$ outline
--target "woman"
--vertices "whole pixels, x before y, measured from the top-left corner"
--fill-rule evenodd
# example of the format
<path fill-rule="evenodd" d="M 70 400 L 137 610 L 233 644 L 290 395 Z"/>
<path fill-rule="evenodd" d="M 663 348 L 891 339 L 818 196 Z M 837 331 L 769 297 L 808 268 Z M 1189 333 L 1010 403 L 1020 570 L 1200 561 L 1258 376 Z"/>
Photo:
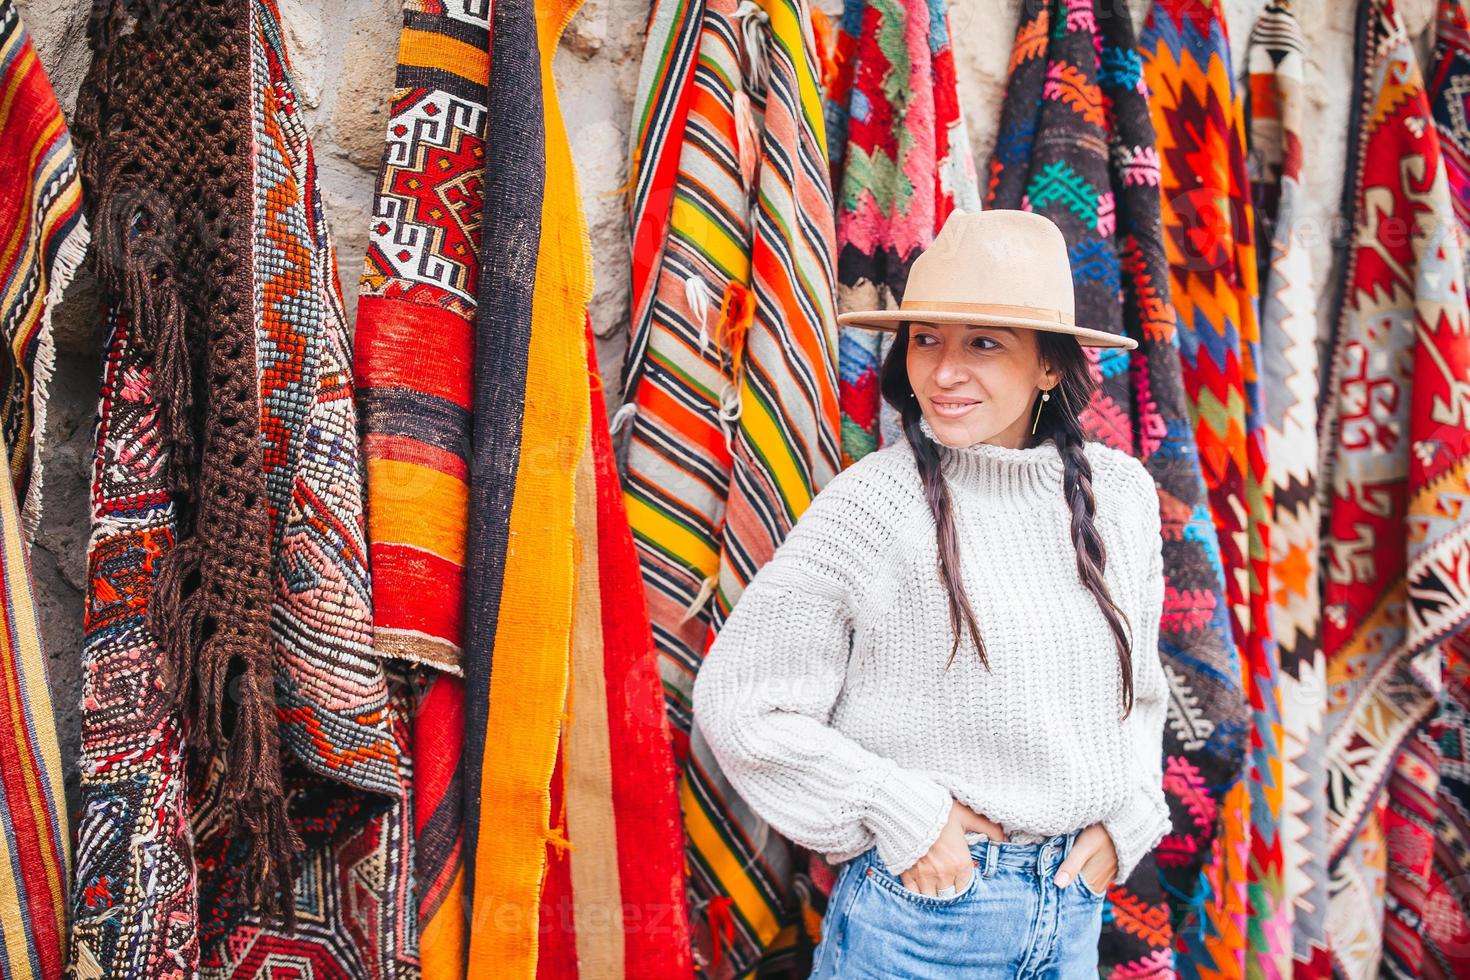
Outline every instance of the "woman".
<path fill-rule="evenodd" d="M 1137 459 L 1085 439 L 1079 419 L 1094 386 L 1081 345 L 1135 348 L 1130 339 L 1073 325 L 1070 270 L 1063 236 L 1047 218 L 1023 212 L 956 213 L 913 266 L 900 310 L 844 314 L 841 321 L 898 331 L 881 373 L 882 396 L 900 413 L 905 437 L 849 466 L 817 494 L 774 556 L 753 578 L 705 657 L 693 688 L 693 715 L 730 784 L 775 830 L 841 866 L 823 922 L 813 977 L 1093 977 L 1106 887 L 1125 878 L 1171 827 L 1160 783 L 1166 684 L 1156 645 L 1163 597 L 1159 502 L 1153 481 Z"/>

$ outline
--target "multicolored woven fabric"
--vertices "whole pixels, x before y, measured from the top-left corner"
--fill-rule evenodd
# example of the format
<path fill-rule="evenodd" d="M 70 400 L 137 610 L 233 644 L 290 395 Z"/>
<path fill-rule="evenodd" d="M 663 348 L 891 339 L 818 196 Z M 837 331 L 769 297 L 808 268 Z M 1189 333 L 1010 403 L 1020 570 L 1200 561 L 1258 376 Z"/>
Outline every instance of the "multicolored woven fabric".
<path fill-rule="evenodd" d="M 1280 660 L 1278 683 L 1282 735 L 1280 793 L 1281 905 L 1291 937 L 1291 964 L 1278 955 L 1255 963 L 1262 971 L 1285 975 L 1330 976 L 1325 939 L 1327 901 L 1326 772 L 1322 697 L 1326 671 L 1320 641 L 1319 532 L 1321 510 L 1317 493 L 1319 373 L 1316 302 L 1303 214 L 1302 135 L 1306 43 L 1296 19 L 1286 6 L 1270 4 L 1252 29 L 1248 46 L 1249 138 L 1248 160 L 1259 251 L 1261 362 L 1264 396 L 1266 455 L 1273 494 L 1271 540 L 1272 623 Z"/>
<path fill-rule="evenodd" d="M 252 20 L 256 242 L 254 274 L 260 305 L 256 319 L 265 477 L 271 521 L 274 589 L 272 619 L 277 705 L 295 819 L 306 846 L 297 880 L 297 922 L 293 928 L 265 921 L 248 909 L 234 908 L 238 870 L 227 849 L 209 847 L 210 803 L 207 785 L 192 793 L 201 901 L 201 973 L 234 978 L 270 977 L 284 960 L 318 972 L 332 965 L 355 977 L 398 978 L 417 974 L 416 922 L 411 903 L 406 692 L 392 699 L 386 666 L 373 645 L 361 464 L 351 383 L 349 342 L 332 244 L 324 219 L 314 160 L 296 99 L 275 0 L 256 0 Z"/>
<path fill-rule="evenodd" d="M 1438 775 L 1433 856 L 1424 909 L 1422 976 L 1450 978 L 1470 973 L 1470 880 L 1464 873 L 1470 865 L 1470 629 L 1462 629 L 1458 636 L 1444 643 L 1443 687 L 1437 712 L 1426 733 L 1437 753 Z M 1453 205 L 1461 234 L 1462 258 L 1470 270 L 1470 265 L 1470 156 L 1470 29 L 1463 0 L 1441 0 L 1437 13 L 1435 59 L 1429 93 Z"/>
<path fill-rule="evenodd" d="M 81 186 L 70 135 L 54 93 L 13 0 L 0 0 L 0 155 L 0 213 L 9 232 L 0 250 L 0 330 L 7 346 L 6 386 L 0 394 L 0 426 L 27 538 L 33 536 L 40 518 L 41 498 L 40 452 L 48 389 L 54 358 L 49 316 L 85 254 L 89 236 L 82 210 Z"/>
<path fill-rule="evenodd" d="M 1328 720 L 1329 941 L 1335 974 L 1348 976 L 1417 975 L 1425 965 L 1420 926 L 1428 913 L 1425 890 L 1434 850 L 1438 767 L 1421 734 L 1440 702 L 1445 643 L 1470 620 L 1470 524 L 1463 520 L 1470 494 L 1470 327 L 1456 219 L 1427 94 L 1402 20 L 1390 0 L 1363 0 L 1358 13 L 1354 117 L 1343 209 L 1353 231 L 1344 241 L 1343 277 L 1329 349 L 1331 359 L 1321 426 L 1324 447 L 1323 484 L 1329 503 L 1324 535 L 1323 643 L 1327 659 Z"/>
<path fill-rule="evenodd" d="M 474 323 L 480 277 L 479 250 L 485 171 L 484 127 L 489 78 L 489 7 L 405 3 L 394 90 L 358 304 L 354 361 L 368 477 L 368 524 L 373 581 L 374 645 L 379 651 L 430 667 L 413 721 L 415 874 L 423 975 L 434 980 L 463 976 L 467 946 L 463 849 L 463 755 L 464 737 L 462 658 Z"/>
<path fill-rule="evenodd" d="M 1103 972 L 1120 978 L 1169 975 L 1175 929 L 1193 927 L 1197 880 L 1215 834 L 1222 795 L 1240 776 L 1247 733 L 1240 669 L 1230 640 L 1218 546 L 1207 503 L 1181 372 L 1176 321 L 1161 236 L 1158 154 L 1131 23 L 1127 17 L 1104 16 L 1089 3 L 1043 4 L 1017 30 L 986 202 L 997 207 L 1021 207 L 1045 213 L 1063 230 L 1069 244 L 1079 322 L 1131 335 L 1140 342 L 1136 351 L 1091 351 L 1100 388 L 1084 419 L 1091 436 L 1142 458 L 1159 486 L 1167 586 L 1160 650 L 1173 691 L 1165 747 L 1165 784 L 1174 830 L 1132 876 L 1110 892 L 1100 952 Z"/>
<path fill-rule="evenodd" d="M 637 978 L 690 976 L 693 968 L 685 903 L 681 823 L 669 733 L 639 567 L 617 473 L 589 321 L 586 342 L 591 422 L 575 473 L 576 583 L 568 708 L 552 789 L 552 812 L 561 814 L 572 849 L 551 848 L 541 907 L 542 934 L 548 937 L 537 963 L 537 977 Z"/>
<path fill-rule="evenodd" d="M 405 7 L 395 93 L 359 307 L 356 353 L 368 460 L 377 643 L 428 668 L 414 721 L 416 862 L 423 974 L 431 978 L 500 975 L 502 961 L 539 976 L 673 976 L 689 970 L 677 803 L 667 729 L 636 563 L 584 321 L 591 274 L 576 194 L 545 195 L 544 187 L 576 188 L 548 62 L 575 3 L 499 10 L 492 53 L 489 11 L 410 2 Z M 509 901 L 538 917 L 471 947 L 469 927 L 481 908 L 490 923 Z M 486 158 L 503 179 L 486 211 Z M 520 766 L 506 766 L 506 742 L 518 738 Z M 464 855 L 483 873 L 467 886 Z M 481 220 L 493 249 L 481 263 Z M 509 68 L 491 80 L 492 57 Z M 478 524 L 470 540 L 471 494 Z M 486 131 L 503 138 L 487 151 Z M 561 461 L 547 472 L 543 452 Z M 465 635 L 468 600 L 473 641 Z M 510 548 L 522 537 L 536 548 Z"/>
<path fill-rule="evenodd" d="M 41 472 L 35 467 L 52 363 L 51 313 L 85 251 L 88 235 L 81 208 L 81 186 L 68 132 L 52 89 L 13 1 L 0 0 L 0 225 L 8 230 L 0 249 L 0 329 L 6 341 L 5 390 L 0 395 L 0 430 L 8 470 L 0 476 L 0 705 L 8 725 L 0 749 L 0 978 L 22 980 L 59 977 L 64 965 L 71 844 L 48 674 L 26 556 L 39 514 Z"/>
<path fill-rule="evenodd" d="M 3 605 L 3 630 L 0 634 L 0 703 L 10 726 L 0 744 L 0 865 L 0 976 L 8 980 L 49 980 L 62 975 L 67 935 L 67 909 L 71 851 L 60 757 L 37 610 L 31 590 L 26 538 L 11 482 L 0 477 L 0 601 Z"/>
<path fill-rule="evenodd" d="M 486 123 L 486 189 L 475 325 L 463 657 L 465 684 L 465 840 L 470 906 L 468 977 L 676 976 L 689 970 L 688 931 L 682 915 L 680 849 L 672 757 L 646 619 L 642 620 L 632 542 L 613 465 L 587 316 L 592 286 L 590 245 L 552 70 L 559 39 L 581 0 L 546 0 L 533 6 L 504 4 L 494 7 Z"/>
<path fill-rule="evenodd" d="M 814 942 L 794 889 L 793 852 L 740 802 L 690 722 L 689 693 L 706 645 L 754 574 L 819 489 L 840 469 L 833 214 L 825 130 L 806 0 L 705 0 L 686 4 L 659 3 L 652 12 L 637 100 L 631 226 L 634 232 L 633 332 L 623 372 L 624 409 L 632 418 L 623 473 L 629 514 L 639 551 L 677 756 L 682 766 L 691 916 L 700 968 L 722 976 L 743 974 L 755 966 L 798 969 Z"/>
<path fill-rule="evenodd" d="M 930 244 L 952 210 L 979 210 L 980 202 L 972 152 L 958 97 L 946 4 L 941 0 L 846 0 L 835 44 L 835 76 L 826 94 L 826 117 L 837 210 L 838 310 L 896 307 L 913 258 Z M 841 329 L 838 366 L 844 466 L 896 436 L 896 413 L 879 397 L 878 370 L 893 334 L 857 328 Z"/>
<path fill-rule="evenodd" d="M 1270 561 L 1271 491 L 1265 453 L 1264 410 L 1259 374 L 1258 273 L 1249 185 L 1245 167 L 1245 126 L 1241 92 L 1236 85 L 1223 9 L 1221 4 L 1163 0 L 1152 7 L 1140 39 L 1161 161 L 1164 235 L 1180 329 L 1180 355 L 1214 520 L 1219 534 L 1233 634 L 1252 715 L 1248 778 L 1228 792 L 1222 812 L 1223 826 L 1206 869 L 1201 938 L 1180 933 L 1181 973 L 1257 969 L 1278 973 L 1290 967 L 1289 922 L 1281 902 L 1282 851 L 1279 827 L 1282 812 L 1281 731 L 1277 656 L 1270 625 Z"/>
<path fill-rule="evenodd" d="M 1422 976 L 1442 980 L 1470 975 L 1470 893 L 1470 881 L 1464 871 L 1470 864 L 1470 735 L 1470 631 L 1464 630 L 1444 644 L 1444 687 L 1437 715 L 1427 734 L 1435 740 L 1438 768 L 1434 847 L 1424 907 Z"/>
<path fill-rule="evenodd" d="M 1434 62 L 1429 87 L 1433 116 L 1438 132 L 1442 156 L 1445 163 L 1452 204 L 1461 229 L 1470 229 L 1470 23 L 1463 0 L 1440 0 L 1436 15 Z M 1462 239 L 1462 257 L 1470 263 L 1470 252 Z"/>
<path fill-rule="evenodd" d="M 496 4 L 492 10 L 490 83 L 486 123 L 486 183 L 471 392 L 473 401 L 465 622 L 465 841 L 470 910 L 468 977 L 534 976 L 539 958 L 538 914 L 550 847 L 566 847 L 566 823 L 551 810 L 554 775 L 565 717 L 574 598 L 574 475 L 589 423 L 586 393 L 567 379 L 586 377 L 581 340 L 591 288 L 589 247 L 550 65 L 562 29 L 578 3 Z M 508 918 L 515 928 L 491 926 Z"/>
<path fill-rule="evenodd" d="M 279 727 L 278 759 L 293 838 L 301 842 L 290 893 L 295 921 L 282 921 L 251 906 L 245 842 L 233 826 L 227 778 L 232 767 L 265 762 L 185 747 L 202 736 L 164 685 L 149 610 L 156 601 L 160 558 L 174 546 L 177 501 L 165 476 L 170 466 L 151 374 L 162 361 L 150 347 L 158 339 L 134 337 L 128 303 L 113 301 L 99 421 L 86 630 L 83 735 L 83 815 L 79 838 L 72 969 L 83 976 L 270 977 L 288 967 L 304 974 L 396 978 L 417 974 L 416 922 L 411 898 L 406 693 L 371 646 L 371 612 L 360 466 L 343 307 L 312 159 L 273 0 L 255 0 L 236 11 L 207 10 L 203 22 L 156 20 L 111 41 L 162 52 L 189 27 L 240 33 L 228 41 L 248 58 L 239 92 L 231 79 L 217 85 L 224 100 L 246 100 L 252 128 L 233 150 L 247 159 L 248 264 L 232 273 L 245 276 L 258 411 L 270 575 L 271 710 Z"/>

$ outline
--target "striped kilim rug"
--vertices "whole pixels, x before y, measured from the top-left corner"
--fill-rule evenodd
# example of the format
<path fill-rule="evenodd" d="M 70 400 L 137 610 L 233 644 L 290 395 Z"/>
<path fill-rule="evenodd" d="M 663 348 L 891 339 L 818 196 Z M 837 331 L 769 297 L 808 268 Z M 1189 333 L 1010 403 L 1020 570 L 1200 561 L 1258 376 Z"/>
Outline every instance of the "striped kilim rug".
<path fill-rule="evenodd" d="M 622 468 L 628 511 L 639 553 L 679 764 L 687 846 L 689 909 L 700 969 L 712 976 L 740 976 L 758 964 L 798 968 L 814 939 L 803 920 L 792 850 L 741 802 L 690 725 L 689 693 L 706 645 L 750 579 L 816 493 L 840 469 L 833 213 L 814 41 L 805 0 L 666 2 L 653 6 L 636 104 L 630 215 L 633 236 L 633 329 L 623 375 L 622 422 L 630 424 Z"/>
<path fill-rule="evenodd" d="M 1470 619 L 1470 525 L 1463 518 L 1470 495 L 1470 422 L 1464 410 L 1470 390 L 1470 325 L 1457 226 L 1444 162 L 1413 46 L 1391 0 L 1364 0 L 1358 9 L 1356 74 L 1343 212 L 1353 231 L 1343 239 L 1342 283 L 1329 346 L 1329 376 L 1322 409 L 1323 487 L 1328 506 L 1324 535 L 1323 643 L 1327 661 L 1327 720 L 1329 897 L 1327 935 L 1335 976 L 1416 976 L 1426 967 L 1423 923 L 1432 916 L 1425 885 L 1432 872 L 1440 757 L 1455 758 L 1423 736 L 1437 709 L 1455 707 L 1442 701 L 1446 641 Z"/>
<path fill-rule="evenodd" d="M 40 512 L 40 470 L 36 466 L 52 362 L 51 313 L 84 254 L 89 235 L 82 215 L 81 184 L 69 134 L 52 89 L 12 0 L 0 0 L 0 226 L 8 230 L 0 248 L 0 329 L 6 341 L 5 388 L 0 394 L 0 429 L 8 470 L 0 476 L 0 601 L 4 628 L 0 633 L 0 706 L 9 725 L 0 743 L 0 925 L 0 977 L 43 980 L 61 975 L 65 954 L 71 842 L 47 668 L 26 557 Z"/>
<path fill-rule="evenodd" d="M 427 325 L 471 342 L 449 353 L 468 369 L 436 392 L 414 380 L 415 343 L 377 345 L 382 432 L 409 436 L 397 449 L 421 470 L 438 468 L 424 484 L 464 491 L 464 506 L 456 504 L 433 550 L 463 566 L 464 623 L 436 622 L 426 651 L 458 650 L 463 682 L 462 719 L 464 903 L 450 894 L 428 920 L 452 928 L 451 916 L 463 916 L 464 975 L 471 977 L 675 976 L 688 971 L 688 936 L 682 913 L 680 846 L 672 759 L 648 630 L 637 628 L 642 606 L 635 562 L 599 396 L 593 397 L 587 309 L 592 287 L 590 247 L 551 66 L 560 37 L 580 4 L 574 0 L 546 0 L 537 4 L 496 4 L 487 33 L 459 33 L 489 45 L 482 125 L 486 138 L 444 191 L 457 201 L 461 189 L 478 197 L 478 268 L 463 282 L 474 303 L 441 303 L 442 292 L 416 289 L 411 272 L 387 291 L 410 294 L 377 306 L 380 325 L 400 332 Z M 435 406 L 434 394 L 447 394 L 469 418 L 464 464 L 414 451 L 413 442 L 434 444 L 434 427 L 410 410 L 394 420 L 394 388 L 406 396 L 404 408 Z M 404 221 L 380 234 L 385 243 L 418 236 L 417 206 L 431 222 L 442 222 L 445 199 L 428 195 L 404 201 L 393 194 L 423 190 L 410 173 L 395 172 L 392 155 L 380 186 L 380 211 L 402 206 Z M 413 302 L 452 308 L 416 321 Z M 428 238 L 426 257 L 436 263 L 442 243 Z M 447 943 L 440 969 L 454 973 Z M 603 597 L 619 619 L 603 620 Z"/>

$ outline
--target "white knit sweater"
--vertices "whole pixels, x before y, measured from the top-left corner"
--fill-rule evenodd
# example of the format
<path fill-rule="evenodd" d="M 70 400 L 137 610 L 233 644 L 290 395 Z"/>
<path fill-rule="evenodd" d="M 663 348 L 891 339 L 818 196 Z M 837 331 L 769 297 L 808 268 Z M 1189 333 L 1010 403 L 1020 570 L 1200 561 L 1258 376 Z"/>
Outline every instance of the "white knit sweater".
<path fill-rule="evenodd" d="M 874 845 L 889 871 L 899 875 L 925 854 L 942 831 L 954 798 L 1000 824 L 1012 841 L 1032 842 L 1101 821 L 1114 841 L 1121 882 L 1172 827 L 1160 784 L 1167 687 L 1157 648 L 1163 596 L 1159 503 L 1154 482 L 1138 460 L 1098 443 L 1088 443 L 1098 526 L 1106 547 L 1106 581 L 1133 634 L 1135 705 L 1123 723 L 1120 674 L 1114 638 L 1093 596 L 1079 579 L 1063 488 L 1063 462 L 1052 442 L 1026 449 L 945 446 L 922 421 L 924 435 L 939 445 L 956 521 L 964 582 L 986 646 L 991 670 L 982 667 L 966 632 L 948 671 L 951 636 L 946 596 L 938 574 L 935 529 L 910 447 L 901 440 L 850 465 L 819 492 L 770 561 L 755 575 L 715 640 L 697 675 L 692 695 L 694 718 L 730 783 L 758 814 L 787 838 L 840 863 Z"/>

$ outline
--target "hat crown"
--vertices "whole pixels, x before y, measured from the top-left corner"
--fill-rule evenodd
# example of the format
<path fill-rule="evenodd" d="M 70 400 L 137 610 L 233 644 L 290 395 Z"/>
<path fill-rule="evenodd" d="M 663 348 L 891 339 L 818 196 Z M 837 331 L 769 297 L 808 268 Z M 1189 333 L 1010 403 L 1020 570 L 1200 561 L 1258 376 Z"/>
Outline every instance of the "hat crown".
<path fill-rule="evenodd" d="M 1066 323 L 1074 322 L 1073 284 L 1065 239 L 1056 224 L 1042 215 L 1019 210 L 953 211 L 934 242 L 914 260 L 904 289 L 904 308 L 945 308 L 951 304 L 975 304 L 1053 311 Z"/>

